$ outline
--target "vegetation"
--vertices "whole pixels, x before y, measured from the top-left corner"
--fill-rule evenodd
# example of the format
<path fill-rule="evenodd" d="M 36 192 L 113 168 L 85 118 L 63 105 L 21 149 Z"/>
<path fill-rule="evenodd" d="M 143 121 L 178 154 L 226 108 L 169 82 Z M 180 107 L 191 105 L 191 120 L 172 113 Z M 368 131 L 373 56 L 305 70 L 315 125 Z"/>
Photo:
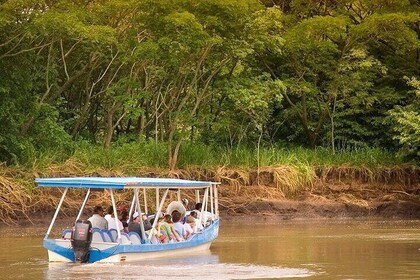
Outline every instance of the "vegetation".
<path fill-rule="evenodd" d="M 337 163 L 373 164 L 371 154 L 385 150 L 419 162 L 419 142 L 420 12 L 418 1 L 352 0 L 299 1 L 293 0 L 259 1 L 255 0 L 137 1 L 126 0 L 86 1 L 5 0 L 0 3 L 0 162 L 17 165 L 39 165 L 52 153 L 56 162 L 72 159 L 98 166 L 114 167 L 132 161 L 151 166 L 166 166 L 173 171 L 183 165 L 241 165 L 258 166 L 305 162 L 317 165 Z M 387 154 L 380 152 L 385 163 L 400 163 Z M 352 160 L 353 151 L 368 151 L 366 156 Z M 121 162 L 117 154 L 124 154 L 126 161 Z"/>

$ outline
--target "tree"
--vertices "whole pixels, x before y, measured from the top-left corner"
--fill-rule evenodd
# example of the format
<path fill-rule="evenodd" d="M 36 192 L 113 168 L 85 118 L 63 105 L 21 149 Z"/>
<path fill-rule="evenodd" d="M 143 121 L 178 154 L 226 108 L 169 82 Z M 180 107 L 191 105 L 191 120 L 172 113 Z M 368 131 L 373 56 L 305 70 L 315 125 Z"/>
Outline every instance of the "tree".
<path fill-rule="evenodd" d="M 420 81 L 414 77 L 410 79 L 406 78 L 408 84 L 414 88 L 414 90 L 408 93 L 413 95 L 411 103 L 403 107 L 399 106 L 389 112 L 394 122 L 394 128 L 397 133 L 394 138 L 397 139 L 402 147 L 401 153 L 409 158 L 415 159 L 418 163 L 420 160 Z"/>

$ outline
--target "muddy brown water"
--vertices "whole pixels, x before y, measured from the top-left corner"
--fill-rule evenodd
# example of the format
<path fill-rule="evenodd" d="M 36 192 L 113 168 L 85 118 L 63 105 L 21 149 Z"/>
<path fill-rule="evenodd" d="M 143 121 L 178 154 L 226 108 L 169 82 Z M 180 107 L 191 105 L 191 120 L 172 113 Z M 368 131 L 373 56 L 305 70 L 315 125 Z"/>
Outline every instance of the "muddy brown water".
<path fill-rule="evenodd" d="M 42 245 L 42 238 L 39 227 L 20 229 L 12 231 L 3 228 L 0 240 L 0 279 L 174 279 L 292 279 L 296 278 L 319 279 L 420 279 L 420 220 L 383 220 L 343 221 L 320 220 L 316 221 L 281 221 L 277 223 L 259 223 L 247 221 L 222 221 L 219 238 L 213 244 L 210 250 L 199 255 L 179 257 L 175 259 L 153 260 L 134 263 L 112 264 L 56 264 L 47 262 L 47 254 Z"/>

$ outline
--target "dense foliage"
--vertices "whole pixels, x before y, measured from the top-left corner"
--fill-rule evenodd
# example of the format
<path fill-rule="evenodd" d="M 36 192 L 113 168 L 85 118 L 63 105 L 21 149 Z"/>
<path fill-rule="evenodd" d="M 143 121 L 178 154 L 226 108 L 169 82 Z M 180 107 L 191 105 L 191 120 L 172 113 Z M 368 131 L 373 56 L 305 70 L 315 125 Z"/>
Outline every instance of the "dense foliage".
<path fill-rule="evenodd" d="M 172 169 L 177 166 L 179 153 L 186 141 L 199 143 L 199 147 L 275 147 L 298 146 L 329 148 L 333 154 L 340 149 L 374 147 L 399 152 L 413 159 L 420 161 L 420 109 L 419 105 L 420 53 L 420 3 L 415 0 L 327 0 L 320 1 L 284 0 L 265 1 L 249 0 L 142 0 L 138 1 L 126 0 L 2 0 L 0 4 L 0 162 L 21 163 L 32 161 L 41 153 L 55 150 L 65 157 L 71 155 L 81 140 L 92 144 L 101 143 L 106 150 L 114 144 L 151 142 L 166 145 L 168 166 Z"/>

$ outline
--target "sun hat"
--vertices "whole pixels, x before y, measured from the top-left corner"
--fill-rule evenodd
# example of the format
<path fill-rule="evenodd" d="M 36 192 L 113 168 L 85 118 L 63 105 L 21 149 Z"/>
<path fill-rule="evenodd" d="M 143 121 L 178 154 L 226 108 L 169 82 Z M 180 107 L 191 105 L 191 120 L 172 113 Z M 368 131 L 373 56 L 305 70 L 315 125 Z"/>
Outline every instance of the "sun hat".
<path fill-rule="evenodd" d="M 188 205 L 188 199 L 184 198 L 181 200 L 184 205 Z"/>

